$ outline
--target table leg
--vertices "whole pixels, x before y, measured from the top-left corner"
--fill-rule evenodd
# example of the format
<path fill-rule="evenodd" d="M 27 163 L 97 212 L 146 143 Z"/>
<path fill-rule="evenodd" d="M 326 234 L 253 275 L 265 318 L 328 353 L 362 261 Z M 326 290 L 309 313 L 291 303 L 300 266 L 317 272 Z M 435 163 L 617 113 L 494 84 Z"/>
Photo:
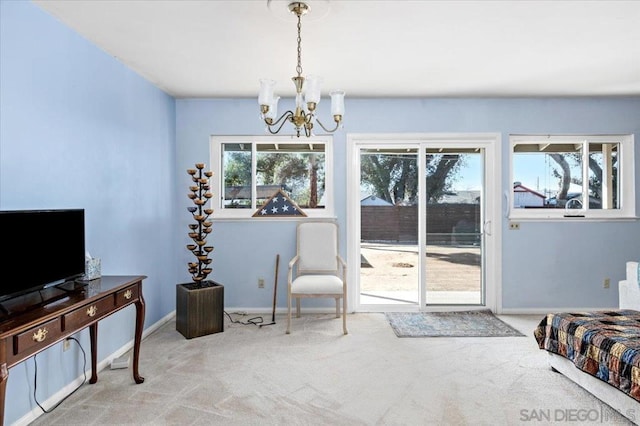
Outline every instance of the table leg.
<path fill-rule="evenodd" d="M 4 418 L 5 398 L 6 386 L 8 379 L 8 370 L 5 362 L 0 365 L 0 425 L 4 424 Z"/>
<path fill-rule="evenodd" d="M 139 371 L 139 355 L 142 336 L 144 324 L 145 314 L 145 304 L 144 300 L 142 296 L 142 291 L 140 293 L 139 301 L 135 302 L 136 310 L 136 322 L 134 343 L 133 362 L 133 377 L 136 383 L 139 384 L 144 382 L 144 377 L 140 376 Z"/>
<path fill-rule="evenodd" d="M 94 384 L 98 381 L 97 372 L 97 330 L 98 324 L 97 322 L 89 326 L 90 336 L 91 361 L 91 368 L 92 374 L 89 383 Z"/>

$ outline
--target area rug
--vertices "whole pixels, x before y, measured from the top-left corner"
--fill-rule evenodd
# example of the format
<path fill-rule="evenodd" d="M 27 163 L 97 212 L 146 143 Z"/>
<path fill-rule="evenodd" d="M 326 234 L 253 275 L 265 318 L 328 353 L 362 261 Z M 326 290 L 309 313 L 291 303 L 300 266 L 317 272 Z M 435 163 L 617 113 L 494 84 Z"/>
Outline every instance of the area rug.
<path fill-rule="evenodd" d="M 397 337 L 494 337 L 525 336 L 520 332 L 498 318 L 489 310 L 479 310 L 477 311 L 440 312 L 392 312 L 384 313 Z"/>

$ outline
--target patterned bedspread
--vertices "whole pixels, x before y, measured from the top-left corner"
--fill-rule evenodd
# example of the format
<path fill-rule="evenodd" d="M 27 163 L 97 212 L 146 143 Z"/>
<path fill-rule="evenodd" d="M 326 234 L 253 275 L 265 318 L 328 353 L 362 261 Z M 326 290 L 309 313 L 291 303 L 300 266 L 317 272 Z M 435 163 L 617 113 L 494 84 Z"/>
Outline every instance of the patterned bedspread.
<path fill-rule="evenodd" d="M 553 313 L 546 316 L 533 332 L 539 348 L 565 357 L 573 362 L 577 368 L 602 380 L 640 401 L 640 312 L 633 310 L 617 310 L 613 311 L 600 311 L 573 313 Z"/>

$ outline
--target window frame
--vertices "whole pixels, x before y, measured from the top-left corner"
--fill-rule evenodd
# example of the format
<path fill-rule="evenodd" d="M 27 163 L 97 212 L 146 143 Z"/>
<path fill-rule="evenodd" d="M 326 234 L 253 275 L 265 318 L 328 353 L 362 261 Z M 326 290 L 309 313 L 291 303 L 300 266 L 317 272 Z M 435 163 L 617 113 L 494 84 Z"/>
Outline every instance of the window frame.
<path fill-rule="evenodd" d="M 560 221 L 636 219 L 634 138 L 632 134 L 592 135 L 583 134 L 577 135 L 530 134 L 511 134 L 509 138 L 509 188 L 505 193 L 505 199 L 507 203 L 507 218 L 513 220 L 556 220 Z M 571 144 L 583 144 L 587 146 L 592 143 L 617 143 L 619 147 L 618 160 L 619 209 L 589 209 L 539 208 L 532 209 L 518 208 L 513 207 L 515 201 L 513 186 L 516 179 L 514 175 L 514 146 L 521 144 L 539 144 L 542 140 L 546 143 Z M 583 163 L 583 177 L 585 169 L 588 172 L 588 165 Z"/>
<path fill-rule="evenodd" d="M 333 177 L 334 173 L 333 156 L 333 136 L 314 136 L 302 139 L 292 136 L 229 136 L 211 135 L 210 140 L 210 162 L 213 173 L 211 184 L 213 194 L 212 201 L 213 215 L 214 219 L 267 220 L 298 220 L 305 219 L 305 216 L 265 216 L 254 219 L 253 215 L 260 206 L 256 204 L 256 175 L 255 171 L 256 163 L 257 144 L 275 144 L 286 145 L 306 143 L 313 144 L 324 144 L 325 170 L 325 181 L 324 208 L 311 209 L 306 207 L 302 209 L 308 218 L 334 218 L 334 190 Z M 251 144 L 252 160 L 251 184 L 252 188 L 252 205 L 256 208 L 231 209 L 223 207 L 223 155 L 222 147 L 224 143 L 239 144 Z"/>

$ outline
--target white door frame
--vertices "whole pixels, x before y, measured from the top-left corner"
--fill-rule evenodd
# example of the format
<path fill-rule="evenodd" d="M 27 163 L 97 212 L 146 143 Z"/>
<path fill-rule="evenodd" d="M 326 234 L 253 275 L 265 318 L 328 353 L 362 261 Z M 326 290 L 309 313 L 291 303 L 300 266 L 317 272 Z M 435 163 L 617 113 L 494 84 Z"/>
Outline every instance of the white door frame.
<path fill-rule="evenodd" d="M 485 241 L 484 250 L 485 306 L 474 305 L 469 308 L 488 308 L 499 315 L 502 310 L 501 249 L 501 217 L 502 207 L 501 186 L 501 133 L 386 133 L 384 134 L 347 134 L 347 265 L 357 265 L 360 261 L 359 257 L 360 235 L 360 148 L 378 145 L 397 145 L 418 144 L 422 148 L 436 144 L 444 146 L 453 144 L 457 147 L 474 147 L 485 149 L 484 182 L 485 217 L 482 225 Z M 351 266 L 348 270 L 348 295 L 350 310 L 358 312 L 371 311 L 360 306 L 359 287 L 359 267 Z M 460 304 L 454 307 L 445 305 L 424 306 L 424 286 L 422 286 L 419 306 L 411 305 L 394 305 L 394 310 L 443 310 L 460 309 Z M 424 221 L 420 220 L 419 231 L 423 233 Z M 420 217 L 424 217 L 424 211 L 420 211 Z M 424 168 L 424 158 L 420 163 Z M 424 196 L 418 198 L 424 200 Z"/>

